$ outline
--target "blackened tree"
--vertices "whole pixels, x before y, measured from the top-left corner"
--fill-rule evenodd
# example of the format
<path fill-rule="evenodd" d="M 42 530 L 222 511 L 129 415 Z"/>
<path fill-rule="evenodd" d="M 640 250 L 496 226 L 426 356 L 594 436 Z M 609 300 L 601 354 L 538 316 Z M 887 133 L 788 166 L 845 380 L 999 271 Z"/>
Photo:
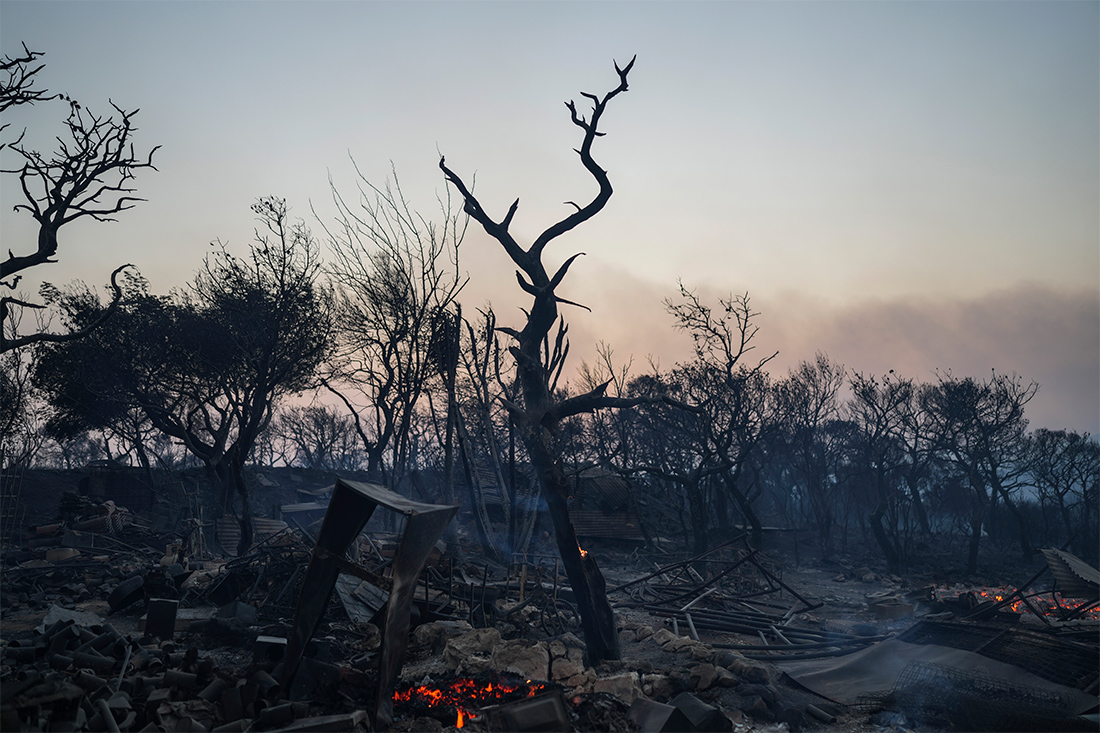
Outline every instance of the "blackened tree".
<path fill-rule="evenodd" d="M 880 379 L 871 375 L 853 373 L 849 379 L 853 397 L 845 406 L 845 411 L 852 422 L 855 436 L 852 446 L 852 468 L 870 488 L 873 496 L 873 508 L 867 517 L 871 531 L 885 558 L 890 572 L 900 572 L 905 550 L 899 537 L 900 505 L 905 498 L 903 469 L 906 463 L 903 436 L 906 408 L 914 399 L 916 388 L 912 380 L 889 374 Z"/>
<path fill-rule="evenodd" d="M 1038 391 L 1038 383 L 1026 383 L 1018 376 L 993 373 L 984 381 L 973 377 L 957 378 L 949 374 L 939 374 L 938 382 L 922 392 L 922 407 L 929 415 L 934 426 L 937 451 L 957 468 L 968 490 L 970 535 L 967 557 L 967 573 L 977 573 L 978 556 L 982 533 L 997 502 L 1001 501 L 1016 521 L 1021 552 L 1026 557 L 1032 552 L 1032 545 L 1026 520 L 1016 503 L 1017 490 L 1026 482 L 1029 473 L 1026 458 L 1026 429 L 1028 423 L 1023 410 Z"/>
<path fill-rule="evenodd" d="M 279 411 L 271 426 L 272 439 L 278 446 L 278 454 L 285 464 L 319 470 L 360 470 L 364 465 L 364 454 L 355 431 L 353 420 L 341 410 L 327 405 L 314 404 L 306 406 L 289 406 Z"/>
<path fill-rule="evenodd" d="M 458 268 L 458 253 L 465 231 L 467 218 L 451 212 L 449 202 L 441 200 L 441 220 L 434 221 L 414 211 L 402 192 L 396 173 L 381 187 L 375 186 L 359 171 L 359 201 L 350 204 L 334 185 L 331 192 L 337 211 L 335 222 L 326 228 L 331 256 L 327 269 L 336 287 L 339 340 L 324 385 L 339 396 L 351 415 L 367 456 L 367 471 L 374 479 L 398 488 L 406 475 L 414 424 L 422 408 L 426 392 L 438 374 L 440 365 L 433 352 L 433 334 L 466 282 Z"/>
<path fill-rule="evenodd" d="M 52 155 L 45 155 L 22 144 L 23 135 L 8 146 L 24 160 L 21 167 L 3 172 L 18 175 L 24 198 L 13 210 L 27 212 L 38 225 L 37 246 L 32 250 L 19 255 L 9 250 L 6 260 L 0 261 L 0 286 L 14 292 L 24 272 L 33 267 L 53 262 L 59 247 L 58 235 L 62 226 L 83 218 L 104 222 L 115 220 L 114 215 L 132 208 L 138 200 L 131 184 L 138 169 L 153 168 L 152 159 L 156 147 L 143 157 L 135 152 L 132 138 L 136 130 L 132 121 L 138 110 L 127 111 L 111 102 L 115 115 L 96 115 L 85 109 L 77 101 L 64 97 L 70 108 L 65 124 L 67 135 L 58 139 L 58 148 Z M 122 265 L 111 274 L 113 297 L 109 305 L 79 329 L 58 333 L 41 330 L 31 333 L 19 332 L 16 313 L 25 308 L 40 310 L 46 306 L 8 294 L 0 298 L 0 353 L 39 343 L 68 341 L 84 337 L 117 311 L 123 293 L 115 280 L 126 265 Z M 22 55 L 0 59 L 0 112 L 22 105 L 48 101 L 59 97 L 34 88 L 35 76 L 43 67 L 36 64 L 42 53 L 27 50 L 24 44 Z"/>
<path fill-rule="evenodd" d="M 552 520 L 557 547 L 576 597 L 590 662 L 620 658 L 617 630 L 607 597 L 605 581 L 593 554 L 581 551 L 570 517 L 568 501 L 571 485 L 554 445 L 554 436 L 563 421 L 598 408 L 634 406 L 640 401 L 607 395 L 605 383 L 583 393 L 563 399 L 553 388 L 568 351 L 564 321 L 559 322 L 558 303 L 568 303 L 555 292 L 579 254 L 569 257 L 552 275 L 542 261 L 547 244 L 600 213 L 614 192 L 607 174 L 592 157 L 592 144 L 601 133 L 598 126 L 608 103 L 628 88 L 627 78 L 635 60 L 622 68 L 614 65 L 620 81 L 616 87 L 602 96 L 583 94 L 593 105 L 589 117 L 580 116 L 573 102 L 566 102 L 573 123 L 584 132 L 578 152 L 583 165 L 598 184 L 598 192 L 584 207 L 573 203 L 574 211 L 544 230 L 527 248 L 520 246 L 509 229 L 519 204 L 518 198 L 500 221 L 494 220 L 462 180 L 441 158 L 440 167 L 447 181 L 464 197 L 464 208 L 505 251 L 516 266 L 519 285 L 533 300 L 522 329 L 500 328 L 516 341 L 509 351 L 516 360 L 520 400 L 506 402 L 539 480 Z"/>
<path fill-rule="evenodd" d="M 1086 433 L 1062 430 L 1038 429 L 1029 436 L 1030 466 L 1034 483 L 1039 493 L 1040 500 L 1053 506 L 1061 523 L 1064 534 L 1074 552 L 1094 564 L 1100 552 L 1097 540 L 1098 515 L 1096 511 L 1100 489 L 1100 444 Z"/>
<path fill-rule="evenodd" d="M 695 359 L 675 371 L 683 387 L 681 400 L 698 408 L 693 418 L 683 415 L 696 430 L 685 442 L 695 447 L 696 459 L 692 463 L 701 466 L 712 465 L 726 492 L 716 494 L 720 498 L 729 497 L 752 529 L 753 541 L 758 547 L 763 535 L 762 524 L 753 505 L 753 494 L 742 479 L 748 458 L 774 423 L 769 417 L 773 404 L 770 379 L 764 368 L 779 352 L 773 353 L 754 362 L 747 359 L 758 330 L 748 294 L 719 298 L 717 308 L 707 304 L 680 283 L 680 301 L 666 300 L 666 310 L 676 318 L 675 327 L 692 335 Z M 708 516 L 715 513 L 702 508 L 694 526 L 704 529 L 702 543 L 697 540 L 696 555 L 709 547 L 705 530 Z M 721 523 L 726 518 L 724 509 L 716 513 Z M 696 488 L 695 493 L 701 502 L 705 495 Z"/>
<path fill-rule="evenodd" d="M 845 367 L 833 362 L 825 354 L 818 354 L 813 362 L 803 361 L 775 386 L 783 439 L 800 495 L 803 510 L 807 511 L 818 530 L 818 538 L 823 558 L 830 559 L 833 549 L 833 533 L 838 519 L 840 466 L 844 458 L 848 430 L 841 419 L 839 393 L 845 379 Z"/>
<path fill-rule="evenodd" d="M 331 342 L 331 295 L 319 282 L 320 264 L 317 246 L 305 224 L 289 222 L 286 204 L 281 199 L 265 198 L 252 207 L 264 227 L 246 258 L 234 257 L 223 244 L 208 259 L 187 290 L 168 297 L 149 296 L 144 283 L 133 276 L 128 277 L 128 294 L 115 316 L 82 340 L 52 344 L 44 348 L 37 375 L 39 384 L 50 393 L 56 419 L 87 426 L 111 424 L 136 407 L 157 429 L 179 441 L 202 462 L 212 483 L 221 488 L 221 506 L 230 509 L 235 495 L 241 500 L 241 553 L 252 543 L 251 506 L 243 469 L 261 432 L 267 427 L 281 398 L 311 388 L 318 365 L 326 358 Z M 59 302 L 72 331 L 100 317 L 103 306 L 83 290 L 63 295 Z"/>

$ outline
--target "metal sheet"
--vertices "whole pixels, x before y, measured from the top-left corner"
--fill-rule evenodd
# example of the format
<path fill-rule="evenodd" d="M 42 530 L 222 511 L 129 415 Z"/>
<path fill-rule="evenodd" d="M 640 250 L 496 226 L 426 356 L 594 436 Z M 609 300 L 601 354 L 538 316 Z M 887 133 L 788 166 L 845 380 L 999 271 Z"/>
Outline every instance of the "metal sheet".
<path fill-rule="evenodd" d="M 367 582 L 346 574 L 341 574 L 338 578 L 336 585 L 336 591 L 349 617 L 357 623 L 369 623 L 385 605 L 389 597 L 389 593 Z"/>
<path fill-rule="evenodd" d="M 1060 591 L 1064 596 L 1086 600 L 1100 600 L 1100 572 L 1072 554 L 1052 548 L 1042 550 L 1052 573 L 1057 580 Z"/>
<path fill-rule="evenodd" d="M 833 701 L 847 705 L 856 704 L 862 695 L 890 690 L 901 672 L 910 662 L 919 661 L 937 664 L 967 672 L 979 672 L 999 680 L 1022 686 L 1054 691 L 1071 696 L 1077 706 L 1073 713 L 1081 713 L 1096 705 L 1097 697 L 1073 688 L 1055 684 L 1015 666 L 991 660 L 977 653 L 930 644 L 912 644 L 892 639 L 846 656 L 817 660 L 780 663 L 776 665 L 802 686 Z"/>
<path fill-rule="evenodd" d="M 306 646 L 312 637 L 336 586 L 347 549 L 379 505 L 406 516 L 406 526 L 393 562 L 393 585 L 385 608 L 376 705 L 373 729 L 384 729 L 392 721 L 392 687 L 402 664 L 407 642 L 412 600 L 418 577 L 432 548 L 457 510 L 457 506 L 435 505 L 412 501 L 379 485 L 338 479 L 307 570 L 282 672 L 283 690 L 290 689 Z"/>

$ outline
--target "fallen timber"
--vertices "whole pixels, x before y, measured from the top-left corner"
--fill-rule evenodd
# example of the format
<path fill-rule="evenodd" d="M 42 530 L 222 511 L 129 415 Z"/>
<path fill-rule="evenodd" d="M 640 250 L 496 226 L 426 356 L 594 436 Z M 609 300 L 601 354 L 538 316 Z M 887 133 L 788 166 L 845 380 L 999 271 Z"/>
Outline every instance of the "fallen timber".
<path fill-rule="evenodd" d="M 726 600 L 736 600 L 786 591 L 805 607 L 800 611 L 810 611 L 821 607 L 823 603 L 813 603 L 768 570 L 757 558 L 758 550 L 750 547 L 746 544 L 746 549 L 741 557 L 735 560 L 709 560 L 705 562 L 727 566 L 714 577 L 704 580 L 689 588 L 666 586 L 660 589 L 649 586 L 645 586 L 658 599 L 642 600 L 635 596 L 634 600 L 616 602 L 615 607 L 638 607 L 647 608 L 657 603 L 665 604 L 688 598 L 697 598 L 713 592 L 719 586 L 718 581 L 730 575 L 742 565 L 751 564 L 768 582 L 770 587 Z M 747 538 L 747 534 L 742 534 L 695 556 L 660 567 L 647 575 L 614 587 L 609 592 L 623 591 L 674 570 L 683 568 L 690 570 L 691 564 Z"/>
<path fill-rule="evenodd" d="M 690 610 L 652 605 L 644 608 L 656 616 L 673 620 L 674 624 L 685 622 L 694 629 L 759 635 L 764 644 L 736 644 L 714 643 L 713 647 L 740 651 L 749 659 L 785 660 L 808 659 L 846 654 L 859 648 L 884 640 L 888 636 L 864 636 L 800 628 L 788 625 L 791 617 L 778 617 L 761 613 L 721 611 L 694 608 Z M 766 634 L 774 636 L 784 643 L 766 644 Z"/>

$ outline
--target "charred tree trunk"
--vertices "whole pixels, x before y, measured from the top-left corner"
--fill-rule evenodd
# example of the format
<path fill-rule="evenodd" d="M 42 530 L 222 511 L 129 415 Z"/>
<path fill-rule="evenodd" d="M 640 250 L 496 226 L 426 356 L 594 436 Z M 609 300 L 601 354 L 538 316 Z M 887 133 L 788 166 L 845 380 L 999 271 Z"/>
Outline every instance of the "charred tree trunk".
<path fill-rule="evenodd" d="M 916 511 L 920 525 L 922 531 L 926 537 L 931 537 L 933 533 L 927 511 L 920 493 L 919 482 L 907 475 L 905 478 L 911 501 Z"/>
<path fill-rule="evenodd" d="M 573 204 L 575 211 L 543 231 L 527 249 L 520 245 L 508 230 L 520 203 L 517 198 L 501 221 L 492 219 L 463 181 L 440 160 L 439 165 L 446 179 L 464 197 L 464 208 L 503 248 L 518 269 L 516 273 L 521 288 L 533 298 L 523 329 L 497 328 L 512 337 L 517 344 L 509 349 L 516 361 L 522 402 L 504 402 L 519 429 L 537 474 L 551 514 L 557 545 L 578 603 L 590 663 L 620 658 L 618 638 L 601 571 L 591 553 L 582 556 L 570 518 L 568 504 L 569 488 L 558 456 L 552 447 L 552 435 L 563 419 L 605 407 L 625 407 L 653 400 L 627 400 L 605 396 L 606 384 L 584 394 L 564 400 L 557 399 L 553 391 L 568 351 L 564 322 L 560 323 L 557 338 L 552 342 L 548 335 L 559 320 L 557 303 L 568 303 L 554 292 L 579 254 L 568 258 L 551 277 L 541 260 L 547 244 L 601 212 L 613 192 L 607 173 L 593 159 L 590 148 L 600 133 L 597 128 L 608 101 L 627 90 L 627 77 L 634 60 L 624 68 L 615 67 L 620 83 L 601 98 L 591 94 L 583 95 L 593 103 L 589 118 L 579 115 L 573 102 L 566 103 L 573 123 L 585 132 L 578 152 L 582 163 L 599 185 L 599 192 L 584 206 Z"/>
<path fill-rule="evenodd" d="M 550 444 L 550 436 L 544 428 L 536 426 L 527 426 L 520 433 L 540 480 L 541 488 L 549 510 L 559 553 L 571 585 L 581 618 L 589 663 L 594 664 L 602 660 L 613 660 L 622 657 L 612 609 L 606 595 L 606 584 L 593 553 L 581 551 L 569 514 L 568 501 L 570 487 L 560 461 L 554 457 Z"/>
<path fill-rule="evenodd" d="M 464 474 L 467 483 L 470 502 L 483 551 L 494 560 L 506 564 L 508 560 L 507 554 L 498 547 L 480 486 L 474 454 L 474 448 L 461 415 L 456 409 L 455 427 Z"/>
<path fill-rule="evenodd" d="M 980 517 L 972 517 L 970 523 L 971 534 L 970 535 L 968 548 L 967 575 L 975 575 L 977 572 L 978 559 L 983 522 Z"/>
<path fill-rule="evenodd" d="M 737 505 L 746 522 L 750 525 L 751 531 L 750 537 L 752 546 L 756 548 L 762 548 L 763 530 L 761 522 L 746 494 L 740 489 L 739 482 L 742 472 L 742 466 L 738 465 L 734 470 L 732 475 L 728 472 L 723 472 L 721 476 L 723 481 Z"/>
<path fill-rule="evenodd" d="M 1021 555 L 1025 559 L 1030 557 L 1034 552 L 1034 548 L 1030 538 L 1030 531 L 1027 524 L 1027 520 L 1013 501 L 1012 501 L 1007 489 L 998 481 L 994 481 L 994 486 L 996 493 L 1000 494 L 1001 500 L 1004 505 L 1017 523 L 1018 539 L 1020 547 Z"/>
<path fill-rule="evenodd" d="M 238 557 L 246 554 L 254 543 L 254 529 L 251 511 L 250 495 L 244 474 L 244 462 L 240 450 L 234 450 L 229 463 L 229 469 L 232 486 L 241 500 L 241 512 L 239 520 L 239 524 L 241 535 L 237 548 Z"/>
<path fill-rule="evenodd" d="M 890 538 L 883 524 L 883 520 L 887 512 L 888 504 L 883 497 L 868 518 L 871 531 L 887 562 L 888 573 L 898 573 L 900 569 L 900 558 L 899 553 Z"/>

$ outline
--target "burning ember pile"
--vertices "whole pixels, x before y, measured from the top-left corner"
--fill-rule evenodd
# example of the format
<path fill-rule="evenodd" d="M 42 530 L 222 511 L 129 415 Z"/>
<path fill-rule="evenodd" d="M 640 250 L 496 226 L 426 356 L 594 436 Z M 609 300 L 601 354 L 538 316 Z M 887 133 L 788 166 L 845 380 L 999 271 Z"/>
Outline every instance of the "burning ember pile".
<path fill-rule="evenodd" d="M 453 723 L 458 729 L 481 707 L 523 699 L 557 687 L 548 683 L 538 682 L 492 673 L 484 673 L 471 678 L 462 678 L 425 685 L 414 685 L 394 692 L 395 709 L 399 714 L 412 715 L 426 715 L 437 719 L 446 724 Z"/>
<path fill-rule="evenodd" d="M 982 587 L 965 592 L 941 590 L 936 595 L 943 600 L 949 598 L 956 593 L 959 601 L 963 601 L 964 597 L 971 596 L 973 608 L 982 603 L 990 602 L 999 603 L 1011 599 L 1003 606 L 1003 610 L 1010 611 L 1020 614 L 1036 614 L 1059 619 L 1086 601 L 1079 599 L 1061 598 L 1057 604 L 1049 591 L 1026 593 L 1022 594 L 1027 600 L 1022 600 L 1016 589 L 1011 587 L 999 588 Z M 1094 606 L 1077 615 L 1078 618 L 1100 620 L 1100 608 Z"/>

